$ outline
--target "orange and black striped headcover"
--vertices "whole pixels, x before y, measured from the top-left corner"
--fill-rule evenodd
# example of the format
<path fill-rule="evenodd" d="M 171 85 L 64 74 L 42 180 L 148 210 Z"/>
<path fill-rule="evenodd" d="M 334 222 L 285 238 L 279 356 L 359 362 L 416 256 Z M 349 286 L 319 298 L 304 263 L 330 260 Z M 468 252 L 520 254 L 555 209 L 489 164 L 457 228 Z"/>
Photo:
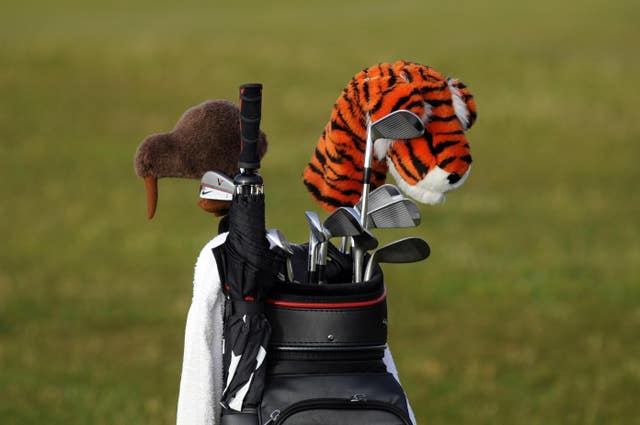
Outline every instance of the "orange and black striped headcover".
<path fill-rule="evenodd" d="M 464 133 L 476 121 L 476 107 L 472 94 L 460 80 L 445 77 L 434 69 L 417 63 L 399 61 L 393 64 L 382 63 L 363 70 L 353 77 L 334 105 L 330 120 L 323 131 L 311 160 L 303 172 L 304 183 L 317 202 L 329 212 L 340 206 L 353 206 L 360 198 L 362 190 L 363 168 L 367 123 L 375 121 L 395 110 L 406 109 L 421 117 L 425 126 L 425 135 L 409 140 L 377 140 L 374 146 L 371 188 L 376 188 L 385 182 L 387 172 L 391 172 L 399 188 L 408 195 L 423 203 L 435 204 L 443 201 L 447 192 L 460 186 L 465 180 L 470 170 L 471 158 L 469 146 Z"/>

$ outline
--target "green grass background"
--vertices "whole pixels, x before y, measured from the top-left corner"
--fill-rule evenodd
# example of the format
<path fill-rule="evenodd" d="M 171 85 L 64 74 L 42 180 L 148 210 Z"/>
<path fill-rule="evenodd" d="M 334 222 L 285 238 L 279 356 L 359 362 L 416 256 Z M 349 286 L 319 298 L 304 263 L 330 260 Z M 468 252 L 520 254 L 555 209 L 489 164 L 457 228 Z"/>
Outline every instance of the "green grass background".
<path fill-rule="evenodd" d="M 174 422 L 182 355 L 184 324 L 191 297 L 193 264 L 201 247 L 215 233 L 216 221 L 196 207 L 198 184 L 191 180 L 161 180 L 158 215 L 146 221 L 143 184 L 133 173 L 133 156 L 138 143 L 148 134 L 170 130 L 184 110 L 208 98 L 237 99 L 238 85 L 254 80 L 264 83 L 263 127 L 271 141 L 262 171 L 266 183 L 268 227 L 279 227 L 291 241 L 302 242 L 308 237 L 303 211 L 316 208 L 299 177 L 341 89 L 356 71 L 380 61 L 415 60 L 462 79 L 475 94 L 480 118 L 468 135 L 475 163 L 470 179 L 440 207 L 422 206 L 423 224 L 415 230 L 379 233 L 383 242 L 414 233 L 430 241 L 433 256 L 424 263 L 384 267 L 389 288 L 390 338 L 402 379 L 421 424 L 640 424 L 640 167 L 640 54 L 640 3 L 634 0 L 535 1 L 298 1 L 56 1 L 4 2 L 0 16 L 0 418 L 2 424 L 169 424 Z"/>

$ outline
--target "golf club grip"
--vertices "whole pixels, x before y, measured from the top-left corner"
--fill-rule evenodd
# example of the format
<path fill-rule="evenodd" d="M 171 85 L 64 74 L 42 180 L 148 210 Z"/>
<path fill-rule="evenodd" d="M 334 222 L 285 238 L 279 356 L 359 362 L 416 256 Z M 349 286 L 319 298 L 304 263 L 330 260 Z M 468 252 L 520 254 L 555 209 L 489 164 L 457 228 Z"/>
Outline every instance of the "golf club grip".
<path fill-rule="evenodd" d="M 240 110 L 241 146 L 241 151 L 239 159 L 239 168 L 243 169 L 256 170 L 260 168 L 260 156 L 258 150 L 258 144 L 260 129 L 261 112 L 262 90 L 262 84 L 258 83 L 248 83 L 240 86 Z"/>

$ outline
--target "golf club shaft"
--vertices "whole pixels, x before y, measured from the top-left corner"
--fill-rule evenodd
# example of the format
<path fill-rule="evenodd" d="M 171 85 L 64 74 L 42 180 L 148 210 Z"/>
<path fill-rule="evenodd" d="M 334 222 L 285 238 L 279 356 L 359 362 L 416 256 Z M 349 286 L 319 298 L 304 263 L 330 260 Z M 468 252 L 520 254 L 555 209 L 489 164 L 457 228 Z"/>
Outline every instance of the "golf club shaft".
<path fill-rule="evenodd" d="M 370 122 L 367 129 L 367 136 L 365 148 L 365 154 L 363 170 L 363 188 L 361 198 L 361 203 L 360 220 L 363 228 L 367 229 L 368 225 L 367 214 L 369 205 L 368 204 L 371 176 L 371 168 L 373 148 L 373 136 Z"/>
<path fill-rule="evenodd" d="M 367 217 L 368 207 L 368 200 L 370 188 L 371 171 L 371 167 L 373 148 L 373 143 L 372 124 L 370 120 L 367 127 L 367 132 L 365 150 L 365 154 L 363 170 L 363 187 L 361 199 L 360 223 L 364 229 L 368 229 L 368 221 Z M 362 271 L 364 256 L 364 250 L 354 243 L 352 248 L 353 262 L 353 280 L 357 283 L 362 281 Z"/>
<path fill-rule="evenodd" d="M 359 283 L 362 282 L 363 272 L 362 270 L 363 266 L 364 254 L 364 250 L 360 247 L 354 244 L 354 247 L 352 248 L 352 252 L 354 264 L 353 277 L 355 283 Z"/>

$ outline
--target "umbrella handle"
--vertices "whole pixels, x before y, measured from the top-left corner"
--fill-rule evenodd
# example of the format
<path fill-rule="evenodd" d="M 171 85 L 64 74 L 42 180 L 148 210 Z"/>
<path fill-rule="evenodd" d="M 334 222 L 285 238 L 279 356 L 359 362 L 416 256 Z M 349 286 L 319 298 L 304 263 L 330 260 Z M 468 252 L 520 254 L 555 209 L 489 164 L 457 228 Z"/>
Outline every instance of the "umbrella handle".
<path fill-rule="evenodd" d="M 260 158 L 258 150 L 258 144 L 261 115 L 262 89 L 262 84 L 258 83 L 248 83 L 240 86 L 240 117 L 241 139 L 241 151 L 239 159 L 239 167 L 241 170 L 254 171 L 260 168 Z"/>

